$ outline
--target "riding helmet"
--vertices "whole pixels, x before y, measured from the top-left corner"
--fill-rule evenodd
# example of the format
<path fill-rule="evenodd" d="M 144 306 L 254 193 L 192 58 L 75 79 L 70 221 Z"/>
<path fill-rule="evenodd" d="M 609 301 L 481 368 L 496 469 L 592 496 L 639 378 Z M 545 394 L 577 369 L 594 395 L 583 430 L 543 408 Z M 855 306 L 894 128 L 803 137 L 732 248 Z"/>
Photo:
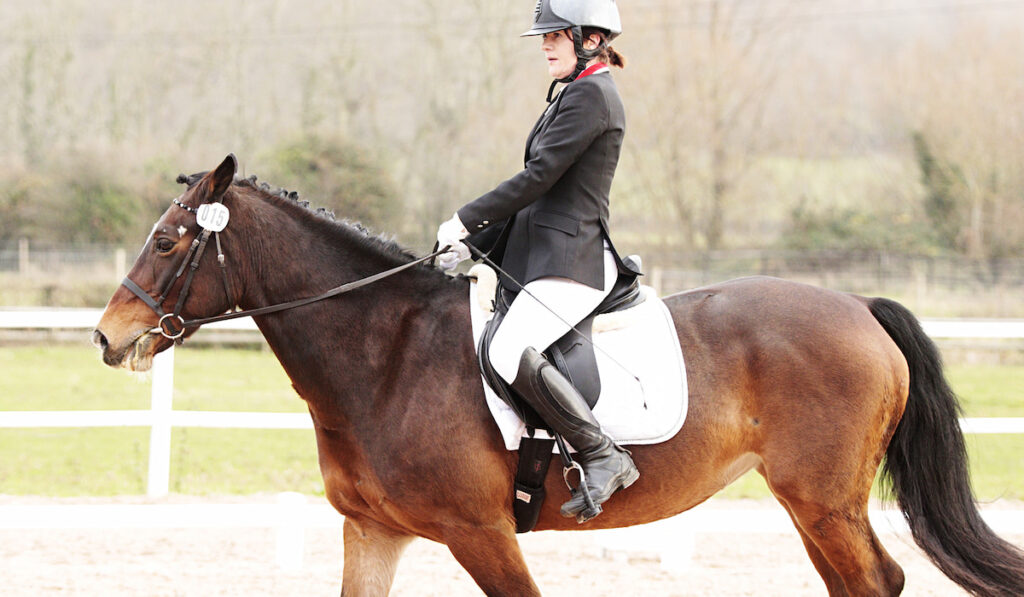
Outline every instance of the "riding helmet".
<path fill-rule="evenodd" d="M 534 22 L 532 28 L 521 35 L 524 36 L 534 36 L 577 27 L 594 27 L 606 31 L 609 42 L 622 32 L 619 12 L 615 0 L 538 0 L 534 12 Z"/>

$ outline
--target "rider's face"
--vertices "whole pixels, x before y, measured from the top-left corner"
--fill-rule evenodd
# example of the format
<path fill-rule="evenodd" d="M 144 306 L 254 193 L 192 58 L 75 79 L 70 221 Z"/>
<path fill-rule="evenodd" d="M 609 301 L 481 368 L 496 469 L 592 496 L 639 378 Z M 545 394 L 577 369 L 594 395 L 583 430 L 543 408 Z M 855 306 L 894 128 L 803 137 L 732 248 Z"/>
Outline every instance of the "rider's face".
<path fill-rule="evenodd" d="M 555 32 L 544 34 L 541 48 L 547 60 L 549 73 L 555 79 L 565 78 L 572 74 L 576 65 L 576 58 L 574 46 L 568 30 L 564 30 Z"/>

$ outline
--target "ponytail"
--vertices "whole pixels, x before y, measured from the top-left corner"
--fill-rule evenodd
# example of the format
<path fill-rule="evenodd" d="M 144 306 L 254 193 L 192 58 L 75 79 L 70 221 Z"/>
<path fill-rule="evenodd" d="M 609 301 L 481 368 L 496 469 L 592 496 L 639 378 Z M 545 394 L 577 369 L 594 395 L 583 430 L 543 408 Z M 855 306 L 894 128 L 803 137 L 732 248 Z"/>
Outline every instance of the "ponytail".
<path fill-rule="evenodd" d="M 625 57 L 619 52 L 611 46 L 608 46 L 602 54 L 600 60 L 608 65 L 623 69 L 626 67 L 627 62 Z"/>
<path fill-rule="evenodd" d="M 597 55 L 598 60 L 608 65 L 623 69 L 626 65 L 626 59 L 623 55 L 608 44 L 608 33 L 606 30 L 594 27 L 583 27 L 582 30 L 584 40 L 594 34 L 599 35 L 602 45 L 605 45 L 604 49 Z"/>

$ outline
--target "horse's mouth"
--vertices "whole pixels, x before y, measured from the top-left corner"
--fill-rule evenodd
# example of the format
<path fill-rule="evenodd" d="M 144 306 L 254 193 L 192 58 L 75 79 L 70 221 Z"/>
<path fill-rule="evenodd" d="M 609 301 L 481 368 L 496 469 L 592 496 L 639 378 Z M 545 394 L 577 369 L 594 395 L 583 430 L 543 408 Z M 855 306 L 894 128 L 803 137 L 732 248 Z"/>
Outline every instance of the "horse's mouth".
<path fill-rule="evenodd" d="M 160 336 L 147 331 L 133 342 L 125 358 L 122 362 L 122 366 L 131 371 L 138 372 L 143 372 L 148 371 L 152 368 L 153 358 L 156 352 L 155 345 Z"/>
<path fill-rule="evenodd" d="M 146 372 L 152 368 L 153 358 L 157 351 L 157 345 L 160 335 L 149 330 L 145 330 L 135 337 L 120 354 L 104 354 L 104 362 L 111 367 L 120 368 L 135 372 Z"/>

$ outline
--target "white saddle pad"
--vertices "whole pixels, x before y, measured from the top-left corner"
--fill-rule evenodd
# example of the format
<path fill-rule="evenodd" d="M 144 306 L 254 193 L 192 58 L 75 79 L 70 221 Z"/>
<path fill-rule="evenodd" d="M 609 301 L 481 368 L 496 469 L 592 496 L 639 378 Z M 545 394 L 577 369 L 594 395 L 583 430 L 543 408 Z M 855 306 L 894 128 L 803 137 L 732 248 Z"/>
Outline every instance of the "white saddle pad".
<path fill-rule="evenodd" d="M 688 397 L 684 360 L 673 322 L 667 308 L 651 287 L 644 286 L 645 300 L 639 305 L 627 310 L 600 316 L 595 319 L 593 339 L 601 384 L 601 394 L 593 412 L 605 432 L 620 444 L 654 444 L 670 439 L 680 430 L 686 416 Z M 478 280 L 470 284 L 470 299 L 474 344 L 477 345 L 484 326 L 492 315 L 490 308 L 495 286 L 495 273 L 488 267 L 478 263 L 468 274 Z M 526 430 L 525 425 L 507 404 L 497 396 L 481 376 L 488 406 L 501 432 L 507 449 L 516 450 Z"/>

